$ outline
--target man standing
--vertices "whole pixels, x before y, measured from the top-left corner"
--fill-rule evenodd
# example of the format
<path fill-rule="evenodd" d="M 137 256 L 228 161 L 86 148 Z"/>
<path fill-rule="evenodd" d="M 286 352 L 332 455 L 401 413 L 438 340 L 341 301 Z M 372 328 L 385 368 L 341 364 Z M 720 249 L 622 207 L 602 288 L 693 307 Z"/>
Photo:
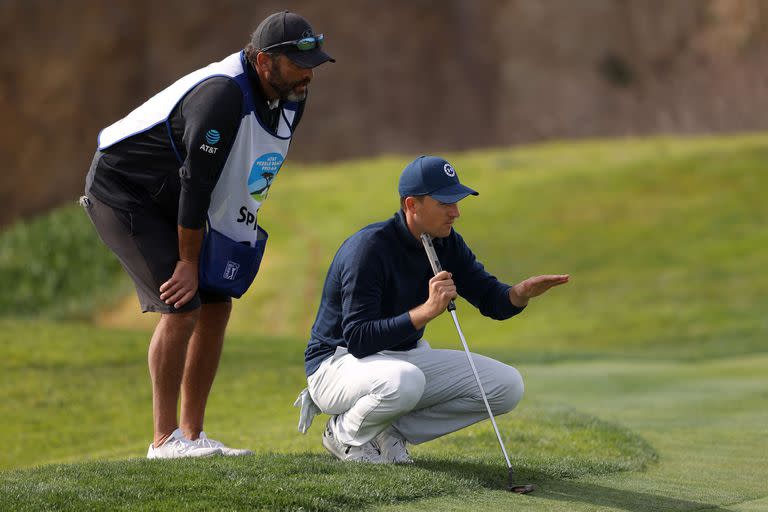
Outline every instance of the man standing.
<path fill-rule="evenodd" d="M 273 14 L 259 24 L 246 48 L 178 80 L 119 121 L 101 131 L 81 202 L 104 243 L 114 252 L 134 282 L 143 312 L 159 312 L 161 316 L 150 342 L 148 360 L 153 392 L 154 439 L 148 450 L 148 458 L 170 458 L 215 455 L 239 455 L 251 452 L 230 448 L 206 436 L 203 430 L 205 407 L 218 365 L 231 308 L 231 296 L 241 296 L 257 272 L 267 235 L 257 222 L 257 213 L 267 189 L 251 190 L 265 171 L 275 176 L 284 160 L 294 132 L 302 116 L 314 67 L 333 59 L 321 49 L 323 34 L 317 34 L 303 17 L 286 11 Z M 180 422 L 176 408 L 181 394 Z"/>
<path fill-rule="evenodd" d="M 422 337 L 426 324 L 445 311 L 450 300 L 460 294 L 486 316 L 500 320 L 519 314 L 531 299 L 569 280 L 569 275 L 545 275 L 530 278 L 510 287 L 487 273 L 452 225 L 459 217 L 458 201 L 476 192 L 460 183 L 455 169 L 441 157 L 421 156 L 405 167 L 398 182 L 402 208 L 390 220 L 365 227 L 344 242 L 334 258 L 327 275 L 318 312 L 304 357 L 308 386 L 295 405 L 303 402 L 300 429 L 305 432 L 314 409 L 331 415 L 321 439 L 326 449 L 341 460 L 381 463 L 411 463 L 405 444 L 426 442 L 488 418 L 464 351 L 432 349 Z M 510 412 L 523 396 L 523 381 L 517 369 L 481 355 L 473 357 L 494 415 Z M 446 270 L 434 276 L 420 241 L 421 233 L 432 235 L 438 258 Z"/>

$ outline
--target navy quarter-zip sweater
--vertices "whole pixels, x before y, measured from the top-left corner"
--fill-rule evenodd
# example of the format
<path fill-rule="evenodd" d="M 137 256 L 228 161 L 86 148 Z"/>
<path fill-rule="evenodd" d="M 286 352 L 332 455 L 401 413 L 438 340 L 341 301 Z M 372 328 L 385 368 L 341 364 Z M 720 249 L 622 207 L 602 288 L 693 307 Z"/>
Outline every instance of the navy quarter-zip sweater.
<path fill-rule="evenodd" d="M 326 358 L 332 356 L 338 346 L 346 347 L 353 356 L 360 358 L 385 350 L 409 350 L 415 347 L 425 330 L 413 327 L 408 311 L 426 302 L 429 294 L 429 282 L 433 274 L 422 244 L 408 230 L 404 213 L 400 210 L 389 220 L 369 225 L 348 238 L 337 252 L 327 274 L 317 315 L 305 355 L 305 368 L 307 376 L 312 375 Z M 510 318 L 523 310 L 510 302 L 508 294 L 510 286 L 499 281 L 487 272 L 456 231 L 452 230 L 450 236 L 434 240 L 435 248 L 443 269 L 452 273 L 459 295 L 478 308 L 483 315 L 499 320 Z"/>

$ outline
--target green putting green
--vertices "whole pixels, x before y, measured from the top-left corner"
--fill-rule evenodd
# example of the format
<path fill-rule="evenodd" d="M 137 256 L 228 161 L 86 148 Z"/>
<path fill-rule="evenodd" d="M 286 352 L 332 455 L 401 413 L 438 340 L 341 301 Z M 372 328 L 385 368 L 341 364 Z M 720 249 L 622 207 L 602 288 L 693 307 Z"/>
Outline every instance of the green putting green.
<path fill-rule="evenodd" d="M 143 457 L 151 436 L 151 396 L 145 360 L 150 323 L 129 309 L 113 314 L 130 288 L 88 227 L 88 219 L 72 206 L 0 232 L 0 375 L 0 433 L 7 442 L 0 454 L 0 509 L 174 509 L 179 507 L 326 510 L 373 508 L 413 510 L 507 509 L 553 511 L 768 510 L 768 278 L 765 274 L 768 214 L 766 205 L 768 136 L 630 139 L 565 143 L 447 155 L 464 181 L 482 194 L 462 202 L 458 229 L 490 271 L 510 283 L 539 273 L 570 273 L 573 281 L 532 302 L 523 315 L 502 323 L 480 317 L 464 300 L 456 305 L 470 348 L 519 367 L 526 382 L 526 395 L 518 409 L 498 420 L 518 478 L 538 485 L 536 493 L 518 497 L 503 490 L 507 470 L 488 421 L 412 450 L 417 463 L 412 467 L 350 467 L 333 461 L 320 446 L 321 416 L 306 437 L 296 431 L 297 410 L 290 406 L 303 384 L 303 353 L 327 267 L 341 241 L 365 224 L 389 217 L 398 206 L 395 186 L 400 170 L 414 155 L 314 166 L 286 164 L 259 218 L 271 235 L 266 259 L 250 293 L 236 303 L 227 344 L 206 417 L 206 431 L 230 444 L 255 449 L 256 457 L 170 463 L 126 459 Z M 433 347 L 461 349 L 450 317 L 441 317 L 430 325 L 426 335 Z M 118 327 L 98 327 L 107 309 Z"/>

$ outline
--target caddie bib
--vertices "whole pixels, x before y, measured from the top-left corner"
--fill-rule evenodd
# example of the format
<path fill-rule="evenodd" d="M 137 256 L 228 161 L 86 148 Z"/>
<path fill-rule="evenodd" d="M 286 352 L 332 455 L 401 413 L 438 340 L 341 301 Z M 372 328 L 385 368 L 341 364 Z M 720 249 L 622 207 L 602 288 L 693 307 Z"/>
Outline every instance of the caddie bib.
<path fill-rule="evenodd" d="M 266 232 L 258 226 L 257 214 L 286 157 L 292 137 L 291 127 L 299 104 L 288 102 L 283 104 L 277 131 L 273 133 L 260 122 L 255 110 L 254 100 L 247 74 L 247 63 L 243 51 L 184 76 L 137 108 L 124 118 L 102 130 L 98 138 L 98 146 L 101 151 L 124 139 L 147 130 L 161 123 L 166 123 L 171 146 L 173 142 L 168 119 L 174 108 L 190 90 L 203 81 L 216 76 L 224 76 L 236 81 L 243 95 L 243 111 L 230 152 L 212 194 L 208 214 L 208 221 L 200 264 L 201 279 L 200 287 L 238 297 L 246 290 L 258 270 L 267 237 Z M 214 128 L 206 134 L 205 143 L 198 149 L 214 151 L 219 140 L 219 133 Z M 180 165 L 184 162 L 174 146 Z M 255 251 L 243 251 L 248 246 Z"/>

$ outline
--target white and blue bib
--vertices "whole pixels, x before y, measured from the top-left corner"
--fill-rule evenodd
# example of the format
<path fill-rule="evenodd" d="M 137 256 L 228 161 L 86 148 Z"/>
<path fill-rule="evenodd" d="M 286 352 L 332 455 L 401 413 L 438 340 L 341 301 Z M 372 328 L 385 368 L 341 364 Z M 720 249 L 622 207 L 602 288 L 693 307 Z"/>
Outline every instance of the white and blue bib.
<path fill-rule="evenodd" d="M 233 240 L 254 247 L 259 239 L 264 237 L 257 225 L 257 213 L 281 167 L 286 157 L 292 137 L 291 127 L 298 105 L 294 103 L 287 103 L 283 106 L 277 132 L 273 133 L 262 125 L 256 113 L 253 96 L 247 74 L 247 62 L 242 51 L 184 76 L 137 108 L 122 119 L 102 130 L 98 138 L 98 148 L 103 150 L 124 139 L 147 130 L 161 123 L 167 123 L 170 138 L 173 145 L 168 119 L 174 108 L 190 90 L 203 81 L 216 76 L 229 77 L 237 83 L 243 95 L 243 111 L 233 144 L 218 181 L 212 193 L 208 214 L 209 226 Z M 218 134 L 213 130 L 207 134 L 206 141 L 212 148 L 218 141 Z"/>

